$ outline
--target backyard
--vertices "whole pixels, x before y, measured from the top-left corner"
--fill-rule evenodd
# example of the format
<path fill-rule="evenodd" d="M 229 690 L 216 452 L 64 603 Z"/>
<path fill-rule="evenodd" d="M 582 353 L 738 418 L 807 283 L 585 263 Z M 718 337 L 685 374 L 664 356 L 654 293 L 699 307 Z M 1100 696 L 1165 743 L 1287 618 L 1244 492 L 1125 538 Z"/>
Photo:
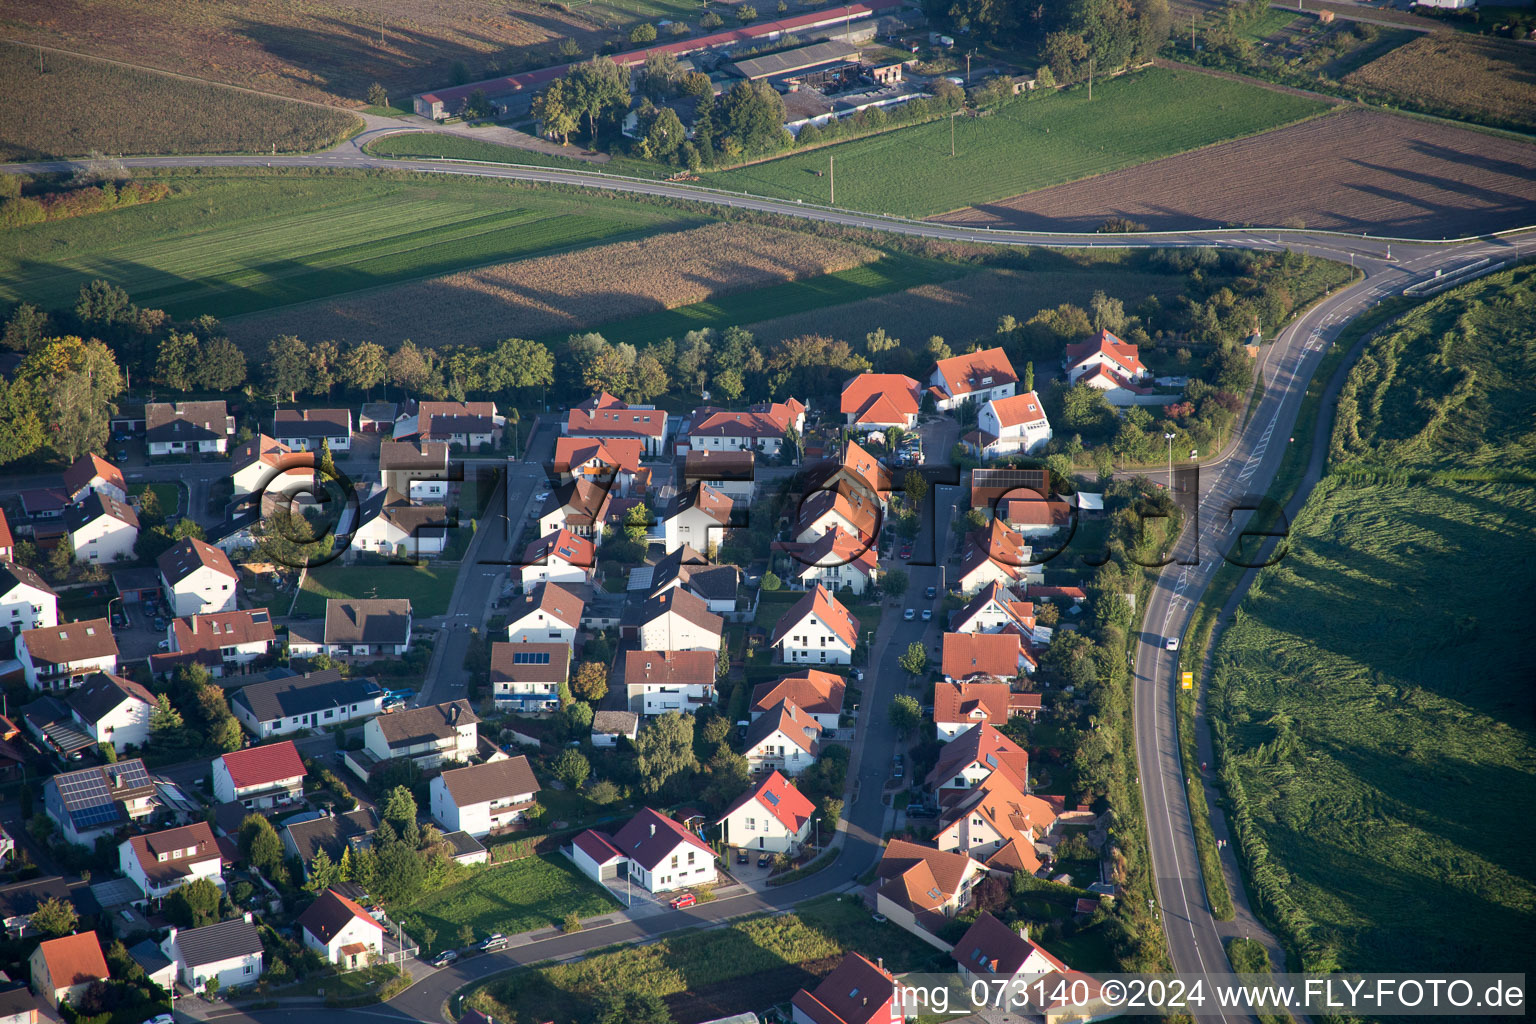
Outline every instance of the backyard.
<path fill-rule="evenodd" d="M 368 598 L 407 598 L 411 600 L 413 617 L 417 620 L 443 615 L 447 611 L 458 568 L 457 564 L 441 566 L 427 561 L 419 565 L 369 564 L 346 564 L 331 562 L 308 571 L 294 607 L 295 614 L 324 619 L 327 599 Z"/>

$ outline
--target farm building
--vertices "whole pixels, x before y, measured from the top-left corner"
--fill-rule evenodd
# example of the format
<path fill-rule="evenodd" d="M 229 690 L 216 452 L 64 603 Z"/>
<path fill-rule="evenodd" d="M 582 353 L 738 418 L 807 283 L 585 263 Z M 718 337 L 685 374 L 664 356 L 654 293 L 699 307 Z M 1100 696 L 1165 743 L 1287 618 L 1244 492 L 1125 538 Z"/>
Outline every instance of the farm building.
<path fill-rule="evenodd" d="M 827 66 L 840 68 L 850 63 L 857 66 L 858 48 L 852 44 L 836 41 L 825 41 L 758 57 L 752 57 L 734 62 L 730 67 L 735 74 L 750 81 L 773 79 L 817 69 L 830 70 Z"/>

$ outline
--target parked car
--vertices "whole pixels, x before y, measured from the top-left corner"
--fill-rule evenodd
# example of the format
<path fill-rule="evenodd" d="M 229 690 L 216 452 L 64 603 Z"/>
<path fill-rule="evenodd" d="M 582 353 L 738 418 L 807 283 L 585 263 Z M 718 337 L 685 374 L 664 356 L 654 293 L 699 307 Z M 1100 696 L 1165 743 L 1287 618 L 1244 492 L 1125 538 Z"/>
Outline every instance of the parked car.
<path fill-rule="evenodd" d="M 925 591 L 925 597 L 929 599 L 934 599 L 937 595 L 937 590 L 936 586 L 929 585 Z"/>
<path fill-rule="evenodd" d="M 903 614 L 904 621 L 911 621 L 915 619 L 916 611 L 912 608 L 906 608 Z"/>
<path fill-rule="evenodd" d="M 762 853 L 757 860 L 757 866 L 760 868 L 766 868 L 770 866 L 772 857 L 767 853 Z"/>
<path fill-rule="evenodd" d="M 910 805 L 906 810 L 906 815 L 908 819 L 926 819 L 936 817 L 936 812 L 927 807 Z"/>
<path fill-rule="evenodd" d="M 154 620 L 154 625 L 157 630 L 164 630 L 167 626 L 167 621 L 163 616 L 157 615 Z"/>
<path fill-rule="evenodd" d="M 113 613 L 111 617 L 111 623 L 114 628 L 122 628 L 125 624 L 125 620 L 122 614 L 118 613 Z"/>
<path fill-rule="evenodd" d="M 159 1014 L 143 1022 L 143 1024 L 175 1024 L 174 1016 L 167 1014 Z"/>
<path fill-rule="evenodd" d="M 437 955 L 431 962 L 431 966 L 435 968 L 443 968 L 455 962 L 458 958 L 458 953 L 454 950 L 445 950 Z"/>
<path fill-rule="evenodd" d="M 484 939 L 478 944 L 478 948 L 482 951 L 494 951 L 505 947 L 508 942 L 507 937 L 500 933 L 494 933 Z"/>
<path fill-rule="evenodd" d="M 126 463 L 129 457 L 126 450 L 118 450 L 114 456 L 114 460 L 118 463 Z"/>
<path fill-rule="evenodd" d="M 169 650 L 169 639 L 161 639 L 157 645 L 157 649 L 162 652 L 165 652 Z"/>
<path fill-rule="evenodd" d="M 1179 637 L 1167 637 L 1165 643 L 1165 648 L 1169 651 L 1177 651 L 1179 648 Z"/>
<path fill-rule="evenodd" d="M 931 621 L 933 617 L 933 612 L 931 608 L 924 608 L 921 613 L 922 620 L 926 622 Z"/>
<path fill-rule="evenodd" d="M 737 865 L 744 865 L 750 863 L 750 855 L 744 850 L 739 850 L 737 854 L 736 861 Z"/>
<path fill-rule="evenodd" d="M 675 897 L 670 901 L 669 906 L 675 910 L 686 909 L 697 905 L 697 898 L 693 893 L 689 892 Z"/>
<path fill-rule="evenodd" d="M 117 431 L 112 436 L 112 440 L 119 443 L 129 441 L 132 439 L 129 433 L 122 431 Z"/>
<path fill-rule="evenodd" d="M 913 547 L 909 542 L 902 545 L 899 553 L 899 557 L 904 560 L 910 559 L 913 554 Z"/>
<path fill-rule="evenodd" d="M 904 777 L 904 765 L 902 756 L 898 754 L 894 756 L 893 763 L 892 778 L 896 779 L 900 779 Z"/>
<path fill-rule="evenodd" d="M 880 924 L 887 923 L 887 919 L 885 915 L 879 913 L 875 913 L 871 916 L 873 921 Z"/>

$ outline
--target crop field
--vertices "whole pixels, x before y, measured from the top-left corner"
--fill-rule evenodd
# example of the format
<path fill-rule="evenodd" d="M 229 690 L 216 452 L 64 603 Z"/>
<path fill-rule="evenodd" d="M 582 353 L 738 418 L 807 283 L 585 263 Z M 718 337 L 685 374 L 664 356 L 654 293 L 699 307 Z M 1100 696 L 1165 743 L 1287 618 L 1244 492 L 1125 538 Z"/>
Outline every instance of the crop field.
<path fill-rule="evenodd" d="M 1092 230 L 1110 216 L 1126 217 L 1157 231 L 1240 224 L 1307 227 L 1437 239 L 1497 230 L 1536 219 L 1536 146 L 1495 135 L 1380 112 L 1353 109 L 1249 138 L 943 216 L 944 221 L 1044 230 Z"/>
<path fill-rule="evenodd" d="M 252 346 L 284 333 L 341 340 L 367 339 L 391 345 L 407 337 L 421 345 L 482 344 L 513 336 L 530 337 L 580 330 L 617 319 L 693 304 L 722 293 L 754 289 L 845 270 L 877 259 L 882 253 L 869 247 L 791 231 L 740 224 L 713 224 L 663 236 L 593 247 L 560 255 L 488 266 L 368 294 L 278 310 L 228 323 L 230 337 Z"/>
<path fill-rule="evenodd" d="M 1430 109 L 1454 114 L 1463 112 L 1482 120 L 1527 130 L 1536 127 L 1536 49 L 1521 42 L 1453 32 L 1439 32 L 1423 35 L 1378 58 L 1346 76 L 1343 84 L 1386 99 L 1407 98 Z"/>
<path fill-rule="evenodd" d="M 829 197 L 828 158 L 834 156 L 837 205 L 878 213 L 926 216 L 993 201 L 1255 133 L 1305 118 L 1326 109 L 1325 103 L 1196 72 L 1152 69 L 1095 84 L 1092 102 L 1083 88 L 1006 103 L 989 116 L 955 119 L 955 158 L 950 157 L 950 123 L 942 120 L 779 158 L 760 164 L 704 175 L 704 185 L 806 202 L 826 202 Z"/>
<path fill-rule="evenodd" d="M 597 18 L 529 0 L 202 0 L 196 3 L 171 0 L 0 0 L 0 23 L 9 39 L 81 52 L 302 99 L 362 107 L 369 84 L 378 80 L 402 105 L 414 91 L 453 83 L 455 65 L 461 62 L 471 80 L 523 68 L 513 61 L 528 60 L 531 66 L 552 63 L 559 39 L 575 36 L 590 52 L 601 26 Z"/>
<path fill-rule="evenodd" d="M 40 72 L 37 51 L 0 41 L 0 84 L 13 111 L 29 111 L 27 116 L 10 116 L 0 139 L 0 160 L 19 161 L 88 155 L 94 152 L 116 155 L 251 152 L 307 152 L 332 146 L 362 126 L 359 119 L 344 112 L 226 89 L 83 57 L 44 53 Z"/>
<path fill-rule="evenodd" d="M 0 260 L 0 300 L 24 299 L 49 308 L 72 306 L 81 286 L 98 277 L 124 287 L 136 303 L 187 318 L 205 312 L 224 317 L 460 269 L 647 233 L 697 221 L 660 208 L 598 196 L 564 195 L 469 179 L 344 175 L 241 174 L 220 171 L 192 177 L 167 177 L 176 194 L 158 203 L 10 230 Z"/>

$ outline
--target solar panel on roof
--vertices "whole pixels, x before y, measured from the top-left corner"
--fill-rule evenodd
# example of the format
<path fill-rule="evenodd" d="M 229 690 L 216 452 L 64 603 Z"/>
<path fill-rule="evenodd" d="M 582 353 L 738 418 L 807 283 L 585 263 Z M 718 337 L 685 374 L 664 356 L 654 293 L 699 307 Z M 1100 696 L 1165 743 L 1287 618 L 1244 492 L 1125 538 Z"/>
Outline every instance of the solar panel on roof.
<path fill-rule="evenodd" d="M 779 802 L 779 795 L 771 791 L 767 791 L 764 795 L 766 800 L 773 806 L 777 806 Z"/>
<path fill-rule="evenodd" d="M 551 659 L 549 652 L 524 652 L 514 652 L 513 660 L 515 664 L 538 664 L 540 665 L 549 664 Z"/>

